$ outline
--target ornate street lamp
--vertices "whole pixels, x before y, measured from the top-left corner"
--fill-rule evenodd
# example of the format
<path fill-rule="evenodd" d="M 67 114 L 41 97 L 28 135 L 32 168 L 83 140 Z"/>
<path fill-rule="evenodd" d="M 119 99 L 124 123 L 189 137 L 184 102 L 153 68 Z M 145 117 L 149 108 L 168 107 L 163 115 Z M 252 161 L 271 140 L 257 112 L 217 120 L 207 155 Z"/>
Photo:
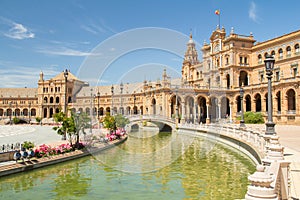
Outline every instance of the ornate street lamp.
<path fill-rule="evenodd" d="M 123 116 L 123 101 L 122 97 L 123 91 L 123 84 L 122 81 L 120 85 L 121 95 L 121 113 Z"/>
<path fill-rule="evenodd" d="M 273 122 L 273 118 L 272 114 L 273 110 L 272 99 L 272 77 L 274 66 L 275 60 L 272 55 L 267 55 L 265 61 L 264 59 L 265 65 L 266 73 L 268 81 L 268 120 L 266 123 L 266 135 L 274 135 L 276 134 L 275 129 L 275 123 Z"/>
<path fill-rule="evenodd" d="M 239 93 L 240 91 L 240 95 L 241 109 L 241 114 L 240 127 L 245 127 L 244 118 L 244 111 L 243 104 L 244 90 L 242 86 L 241 85 L 240 89 Z"/>
<path fill-rule="evenodd" d="M 135 93 L 133 97 L 134 103 L 133 111 L 135 111 L 133 113 L 134 115 L 137 114 L 136 110 L 137 112 L 137 108 L 135 106 L 136 101 L 136 97 Z"/>
<path fill-rule="evenodd" d="M 100 113 L 100 109 L 99 111 L 100 107 L 100 93 L 98 90 L 97 95 L 97 101 L 98 99 L 97 104 L 98 102 L 97 115 L 97 116 L 99 120 Z"/>
<path fill-rule="evenodd" d="M 111 108 L 112 106 L 111 111 L 111 115 L 115 114 L 112 112 L 114 112 L 113 107 L 113 102 L 114 88 L 112 84 L 111 91 Z"/>
<path fill-rule="evenodd" d="M 67 85 L 68 71 L 66 68 L 64 72 L 65 84 L 65 95 L 64 108 L 64 112 L 67 117 Z M 66 132 L 65 132 L 62 137 L 62 140 L 66 140 Z"/>
<path fill-rule="evenodd" d="M 12 125 L 12 120 L 11 119 L 12 115 L 12 111 L 11 106 L 12 106 L 12 102 L 9 102 L 10 116 L 9 114 L 10 125 Z"/>
<path fill-rule="evenodd" d="M 30 125 L 31 117 L 31 102 L 29 102 L 29 114 L 28 112 L 29 116 L 29 123 Z"/>

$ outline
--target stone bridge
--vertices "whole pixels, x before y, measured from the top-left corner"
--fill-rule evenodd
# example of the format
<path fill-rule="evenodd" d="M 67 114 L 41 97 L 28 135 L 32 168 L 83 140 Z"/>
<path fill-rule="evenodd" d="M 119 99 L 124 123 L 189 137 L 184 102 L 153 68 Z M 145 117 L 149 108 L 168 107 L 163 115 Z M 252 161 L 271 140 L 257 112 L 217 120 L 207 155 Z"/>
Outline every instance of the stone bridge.
<path fill-rule="evenodd" d="M 144 121 L 153 123 L 154 124 L 158 127 L 160 132 L 171 132 L 171 131 L 176 129 L 175 119 L 174 121 L 174 119 L 158 115 L 131 115 L 133 116 L 128 116 L 126 117 L 130 120 L 130 124 L 131 126 L 136 125 L 142 125 L 142 124 Z"/>

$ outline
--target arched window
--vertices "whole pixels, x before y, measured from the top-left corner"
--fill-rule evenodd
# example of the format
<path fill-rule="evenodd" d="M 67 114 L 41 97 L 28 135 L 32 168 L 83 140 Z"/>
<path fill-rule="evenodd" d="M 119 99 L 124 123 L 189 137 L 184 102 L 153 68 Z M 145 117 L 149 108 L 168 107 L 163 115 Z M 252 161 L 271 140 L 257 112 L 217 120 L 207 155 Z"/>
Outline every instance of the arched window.
<path fill-rule="evenodd" d="M 287 94 L 288 108 L 288 114 L 295 114 L 296 109 L 296 105 L 295 92 L 293 89 L 289 89 L 291 90 L 288 90 L 286 94 Z"/>
<path fill-rule="evenodd" d="M 295 54 L 299 54 L 300 50 L 299 49 L 299 44 L 296 44 L 295 47 Z"/>
<path fill-rule="evenodd" d="M 254 98 L 255 98 L 255 111 L 257 112 L 261 112 L 261 95 L 260 94 L 256 94 Z"/>
<path fill-rule="evenodd" d="M 230 89 L 230 75 L 228 73 L 226 76 L 227 85 L 227 89 Z"/>
<path fill-rule="evenodd" d="M 265 59 L 268 55 L 267 51 L 264 55 L 264 57 Z"/>
<path fill-rule="evenodd" d="M 246 112 L 251 111 L 251 97 L 252 96 L 248 95 L 245 97 L 246 107 Z"/>
<path fill-rule="evenodd" d="M 53 103 L 54 102 L 54 98 L 52 97 L 50 97 L 50 103 Z"/>
<path fill-rule="evenodd" d="M 262 63 L 262 57 L 260 53 L 258 56 L 258 64 Z"/>
<path fill-rule="evenodd" d="M 291 55 L 291 47 L 289 45 L 286 49 L 287 53 L 286 51 L 287 55 L 287 57 L 290 57 Z"/>
<path fill-rule="evenodd" d="M 56 103 L 59 103 L 59 97 L 56 97 Z"/>
<path fill-rule="evenodd" d="M 278 51 L 279 55 L 279 59 L 282 59 L 283 57 L 283 50 L 280 48 Z"/>
<path fill-rule="evenodd" d="M 46 97 L 44 97 L 44 103 L 48 103 L 48 98 Z"/>
<path fill-rule="evenodd" d="M 281 93 L 279 90 L 276 94 L 277 109 L 277 114 L 280 114 L 281 112 Z"/>
<path fill-rule="evenodd" d="M 241 71 L 240 73 L 239 82 L 239 86 L 243 86 L 241 85 L 247 86 L 248 84 L 248 75 L 246 71 Z"/>
<path fill-rule="evenodd" d="M 275 52 L 274 49 L 271 53 L 271 54 L 275 59 Z"/>

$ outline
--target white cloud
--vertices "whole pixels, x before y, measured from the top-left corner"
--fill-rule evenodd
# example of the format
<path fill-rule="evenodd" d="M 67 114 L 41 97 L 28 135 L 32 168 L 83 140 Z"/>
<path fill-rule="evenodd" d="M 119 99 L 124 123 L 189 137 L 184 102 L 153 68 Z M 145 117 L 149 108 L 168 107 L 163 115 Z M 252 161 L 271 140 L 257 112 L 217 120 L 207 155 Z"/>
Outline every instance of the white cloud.
<path fill-rule="evenodd" d="M 85 56 L 97 56 L 101 55 L 100 53 L 96 54 L 95 54 L 88 52 L 81 51 L 68 48 L 62 48 L 58 49 L 43 49 L 37 50 L 37 52 L 47 54 L 53 55 L 66 56 L 80 56 L 78 57 Z"/>
<path fill-rule="evenodd" d="M 9 30 L 4 32 L 4 36 L 11 38 L 20 40 L 24 39 L 33 38 L 35 37 L 35 34 L 22 24 L 14 22 L 14 21 L 1 17 L 0 18 L 1 23 L 6 25 L 10 27 L 10 29 Z"/>
<path fill-rule="evenodd" d="M 0 88 L 22 88 L 26 86 L 29 87 L 37 87 L 37 83 L 39 78 L 40 68 L 32 67 L 20 66 L 16 66 L 16 64 L 8 61 L 0 61 L 0 73 L 3 75 L 2 80 L 0 83 Z M 43 71 L 46 79 L 51 78 L 56 75 L 60 73 L 60 70 L 55 67 L 51 66 L 49 67 L 44 67 L 42 71 Z"/>
<path fill-rule="evenodd" d="M 256 5 L 253 1 L 250 3 L 249 14 L 249 18 L 255 22 L 258 22 L 257 11 Z"/>

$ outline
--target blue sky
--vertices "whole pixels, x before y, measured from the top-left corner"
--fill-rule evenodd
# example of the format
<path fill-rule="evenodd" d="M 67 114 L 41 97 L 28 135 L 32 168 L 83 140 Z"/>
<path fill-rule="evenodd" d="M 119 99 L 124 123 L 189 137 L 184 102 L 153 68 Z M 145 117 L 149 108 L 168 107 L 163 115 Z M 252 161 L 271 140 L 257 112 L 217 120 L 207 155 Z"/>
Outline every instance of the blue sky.
<path fill-rule="evenodd" d="M 194 41 L 198 42 L 197 48 L 199 53 L 204 40 L 208 41 L 211 34 L 218 23 L 218 17 L 213 13 L 217 9 L 221 9 L 221 25 L 225 27 L 228 34 L 233 26 L 236 33 L 246 35 L 252 32 L 256 41 L 264 41 L 299 29 L 300 25 L 299 14 L 300 1 L 296 0 L 283 1 L 277 0 L 232 0 L 228 1 L 222 0 L 201 1 L 155 0 L 148 1 L 144 0 L 111 0 L 107 1 L 97 0 L 66 0 L 62 1 L 56 0 L 49 1 L 31 0 L 24 1 L 14 0 L 0 0 L 0 66 L 1 78 L 0 87 L 36 87 L 39 73 L 43 71 L 46 78 L 50 78 L 67 68 L 73 73 L 90 81 L 94 80 L 93 84 L 109 84 L 120 82 L 120 77 L 124 77 L 124 74 L 139 66 L 145 66 L 149 73 L 135 75 L 124 81 L 155 80 L 159 73 L 154 73 L 151 66 L 162 66 L 158 71 L 161 72 L 163 67 L 176 71 L 179 77 L 186 42 L 180 34 L 188 36 L 192 29 Z M 144 27 L 157 27 L 176 32 L 180 39 L 168 38 L 180 47 L 179 55 L 171 51 L 165 51 L 158 48 L 138 47 L 123 54 L 117 51 L 127 45 L 129 41 L 115 40 L 123 37 L 122 33 L 135 29 L 140 29 Z M 118 52 L 119 57 L 112 59 L 108 69 L 106 67 L 102 74 L 96 70 L 109 52 Z M 90 56 L 99 56 L 100 64 L 94 63 L 91 69 L 85 66 Z M 148 37 L 135 36 L 139 39 L 147 40 Z M 89 74 L 81 76 L 88 69 Z M 112 38 L 119 44 L 111 42 Z"/>

